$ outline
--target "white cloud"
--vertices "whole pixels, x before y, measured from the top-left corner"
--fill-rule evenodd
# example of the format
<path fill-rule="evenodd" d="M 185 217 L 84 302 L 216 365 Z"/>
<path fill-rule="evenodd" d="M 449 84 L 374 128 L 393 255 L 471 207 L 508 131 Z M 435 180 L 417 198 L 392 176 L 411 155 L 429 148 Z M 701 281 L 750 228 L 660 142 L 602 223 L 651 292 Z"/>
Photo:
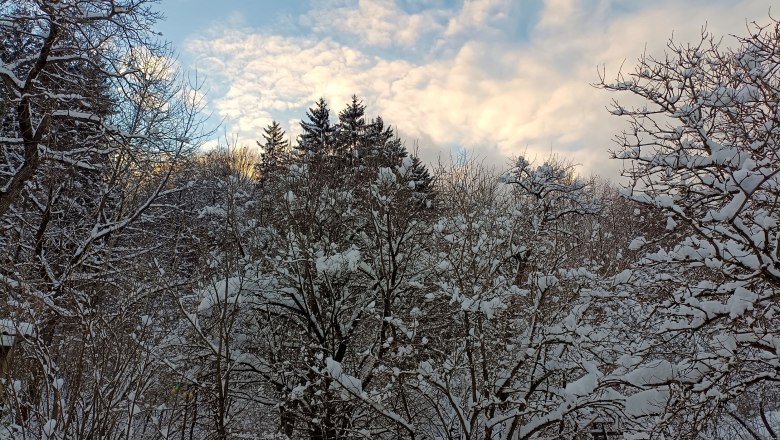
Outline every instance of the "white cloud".
<path fill-rule="evenodd" d="M 575 15 L 581 2 L 577 0 L 544 0 L 541 18 L 537 26 L 542 29 L 547 28 L 560 28 L 572 21 L 572 19 Z"/>
<path fill-rule="evenodd" d="M 301 24 L 308 26 L 314 31 L 322 34 L 331 35 L 335 33 L 350 34 L 357 36 L 360 43 L 377 46 L 389 46 L 394 44 L 409 46 L 417 42 L 424 33 L 430 33 L 438 31 L 442 26 L 440 22 L 445 12 L 439 9 L 426 9 L 421 12 L 411 14 L 406 12 L 393 0 L 332 0 L 317 2 L 312 10 L 301 18 Z"/>
<path fill-rule="evenodd" d="M 496 21 L 508 18 L 508 14 L 511 7 L 511 0 L 464 0 L 458 13 L 450 18 L 447 25 L 445 36 L 449 37 L 459 33 L 481 29 Z"/>
<path fill-rule="evenodd" d="M 229 85 L 225 93 L 211 98 L 219 114 L 230 119 L 240 138 L 255 139 L 272 117 L 289 122 L 304 115 L 305 110 L 321 95 L 330 101 L 335 115 L 354 92 L 365 99 L 370 114 L 379 114 L 410 140 L 420 139 L 421 156 L 431 158 L 449 144 L 463 146 L 503 163 L 500 157 L 524 153 L 541 159 L 551 152 L 582 164 L 586 173 L 593 172 L 615 176 L 620 163 L 606 161 L 612 138 L 624 125 L 604 110 L 612 96 L 589 85 L 597 80 L 597 66 L 605 64 L 610 78 L 624 61 L 628 69 L 644 49 L 658 54 L 673 30 L 678 41 L 694 40 L 705 22 L 715 34 L 745 33 L 745 19 L 750 17 L 765 21 L 769 3 L 765 0 L 744 0 L 735 7 L 727 0 L 719 2 L 693 1 L 682 7 L 670 0 L 647 6 L 645 2 L 621 3 L 622 12 L 617 13 L 611 0 L 547 0 L 528 41 L 495 38 L 495 32 L 482 32 L 509 10 L 503 0 L 466 1 L 460 9 L 450 11 L 451 18 L 442 33 L 457 32 L 462 39 L 448 57 L 425 57 L 415 62 L 382 57 L 328 38 L 305 36 L 265 36 L 246 30 L 224 30 L 217 35 L 191 40 L 187 49 L 201 57 L 201 69 Z M 382 11 L 399 14 L 401 22 L 415 16 L 404 12 L 390 0 L 362 1 L 352 9 L 343 6 L 333 13 L 333 25 L 348 26 L 372 44 L 380 44 L 390 37 L 412 43 L 421 31 L 412 24 L 407 38 L 399 27 L 387 24 L 393 18 Z"/>

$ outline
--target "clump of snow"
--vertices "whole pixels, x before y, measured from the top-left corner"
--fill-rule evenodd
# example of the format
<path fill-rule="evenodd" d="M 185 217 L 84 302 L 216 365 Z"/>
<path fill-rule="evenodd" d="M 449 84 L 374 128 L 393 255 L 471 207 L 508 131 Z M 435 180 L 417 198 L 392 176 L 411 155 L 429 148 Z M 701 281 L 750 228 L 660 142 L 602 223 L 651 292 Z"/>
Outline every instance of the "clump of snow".
<path fill-rule="evenodd" d="M 227 217 L 227 211 L 223 207 L 219 206 L 206 206 L 198 211 L 198 217 L 199 219 L 210 216 L 212 217 L 225 218 Z"/>
<path fill-rule="evenodd" d="M 377 180 L 381 183 L 389 183 L 391 184 L 396 182 L 396 176 L 392 169 L 387 167 L 379 168 Z"/>
<path fill-rule="evenodd" d="M 338 388 L 340 388 L 353 396 L 358 397 L 362 396 L 363 392 L 362 387 L 362 381 L 355 377 L 344 373 L 341 363 L 334 360 L 330 357 L 325 358 L 325 364 L 324 371 L 332 378 L 333 378 Z M 345 398 L 349 398 L 349 396 L 342 396 Z"/>
<path fill-rule="evenodd" d="M 627 414 L 634 416 L 644 416 L 660 414 L 665 407 L 669 397 L 669 391 L 660 389 L 650 389 L 639 392 L 627 397 L 625 401 L 625 409 Z"/>
<path fill-rule="evenodd" d="M 224 304 L 237 304 L 243 302 L 244 298 L 242 294 L 242 279 L 237 277 L 233 277 L 226 279 L 217 281 L 201 291 L 200 294 L 201 299 L 197 311 L 200 313 L 207 312 L 217 305 Z"/>
<path fill-rule="evenodd" d="M 536 277 L 535 282 L 538 289 L 543 292 L 547 290 L 551 287 L 557 286 L 559 283 L 559 279 L 552 275 L 542 275 Z"/>
<path fill-rule="evenodd" d="M 731 319 L 735 319 L 743 315 L 747 310 L 753 310 L 754 303 L 758 298 L 757 294 L 742 287 L 737 287 L 732 295 L 727 302 L 727 306 L 729 310 L 729 315 Z"/>
<path fill-rule="evenodd" d="M 489 319 L 493 318 L 496 313 L 507 308 L 507 307 L 500 298 L 485 299 L 471 298 L 461 295 L 454 295 L 453 300 L 459 301 L 461 310 L 468 312 L 481 312 Z"/>
<path fill-rule="evenodd" d="M 645 237 L 641 236 L 632 240 L 628 246 L 629 250 L 635 251 L 640 249 L 647 243 Z"/>
<path fill-rule="evenodd" d="M 53 419 L 50 419 L 49 421 L 45 423 L 43 427 L 43 431 L 44 435 L 48 438 L 52 437 L 55 431 L 57 425 L 57 421 Z"/>
<path fill-rule="evenodd" d="M 318 274 L 330 276 L 356 271 L 361 261 L 361 255 L 359 250 L 354 246 L 345 252 L 322 256 L 318 257 L 315 264 Z"/>

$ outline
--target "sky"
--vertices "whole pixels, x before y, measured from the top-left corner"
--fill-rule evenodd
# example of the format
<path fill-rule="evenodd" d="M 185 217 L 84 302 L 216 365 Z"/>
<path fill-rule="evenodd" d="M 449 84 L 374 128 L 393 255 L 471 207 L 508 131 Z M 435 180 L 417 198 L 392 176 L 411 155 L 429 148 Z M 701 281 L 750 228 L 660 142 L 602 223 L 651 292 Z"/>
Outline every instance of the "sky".
<path fill-rule="evenodd" d="M 299 121 L 318 98 L 324 97 L 331 106 L 333 120 L 354 93 L 364 101 L 368 117 L 381 116 L 421 158 L 430 163 L 464 154 L 490 165 L 505 167 L 511 157 L 522 155 L 541 164 L 549 155 L 580 165 L 580 174 L 618 178 L 622 164 L 609 158 L 609 151 L 616 148 L 613 138 L 627 125 L 606 111 L 612 99 L 628 98 L 594 88 L 602 68 L 609 81 L 621 70 L 631 71 L 642 53 L 662 55 L 670 36 L 681 42 L 696 42 L 705 24 L 710 33 L 724 37 L 723 44 L 734 45 L 733 35 L 747 35 L 749 22 L 768 23 L 772 0 L 302 0 L 163 0 L 158 8 L 167 18 L 157 26 L 178 52 L 181 67 L 204 81 L 208 111 L 213 113 L 212 120 L 221 121 L 220 134 L 251 146 L 270 122 L 276 119 L 293 138 L 300 133 Z"/>

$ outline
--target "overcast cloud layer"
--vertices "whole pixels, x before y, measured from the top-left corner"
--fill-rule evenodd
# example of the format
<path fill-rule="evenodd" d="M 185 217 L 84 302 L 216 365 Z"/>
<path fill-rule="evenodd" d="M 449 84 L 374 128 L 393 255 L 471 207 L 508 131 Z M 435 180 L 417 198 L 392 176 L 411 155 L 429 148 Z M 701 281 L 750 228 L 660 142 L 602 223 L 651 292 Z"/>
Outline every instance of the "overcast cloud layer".
<path fill-rule="evenodd" d="M 370 115 L 378 115 L 396 127 L 411 148 L 416 144 L 422 157 L 428 160 L 465 149 L 492 163 L 503 164 L 508 157 L 521 154 L 540 160 L 552 153 L 583 165 L 583 172 L 616 177 L 621 164 L 607 160 L 612 138 L 624 125 L 604 108 L 614 96 L 590 86 L 598 80 L 597 68 L 605 67 L 608 79 L 614 77 L 622 64 L 629 71 L 646 46 L 648 53 L 661 53 L 672 32 L 678 41 L 695 41 L 705 23 L 714 35 L 746 34 L 748 21 L 766 22 L 772 0 L 710 0 L 672 1 L 548 0 L 539 2 L 510 0 L 475 0 L 450 4 L 443 1 L 379 0 L 317 0 L 305 13 L 278 13 L 273 26 L 251 27 L 252 17 L 238 11 L 229 19 L 192 34 L 184 44 L 184 53 L 207 78 L 210 104 L 218 116 L 225 118 L 226 130 L 251 145 L 271 119 L 278 120 L 294 137 L 299 131 L 297 122 L 320 95 L 330 102 L 335 114 L 354 92 L 364 99 Z"/>

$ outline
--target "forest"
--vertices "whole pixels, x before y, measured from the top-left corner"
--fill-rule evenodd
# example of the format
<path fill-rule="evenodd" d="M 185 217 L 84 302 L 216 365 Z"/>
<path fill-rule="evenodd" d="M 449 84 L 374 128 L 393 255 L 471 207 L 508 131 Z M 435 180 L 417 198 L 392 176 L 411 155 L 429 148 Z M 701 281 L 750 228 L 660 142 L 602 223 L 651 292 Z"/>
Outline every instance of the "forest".
<path fill-rule="evenodd" d="M 275 121 L 257 136 L 257 148 L 228 142 L 210 151 L 200 147 L 215 134 L 207 129 L 203 85 L 177 70 L 172 49 L 156 35 L 154 2 L 143 0 L 16 0 L 0 4 L 0 439 L 750 439 L 778 439 L 780 429 L 780 22 L 753 26 L 730 47 L 705 30 L 698 41 L 670 41 L 663 56 L 642 55 L 615 78 L 598 77 L 596 86 L 616 98 L 610 113 L 626 121 L 627 131 L 616 133 L 611 158 L 622 163 L 626 186 L 582 175 L 565 157 L 509 158 L 503 170 L 472 160 L 424 164 L 388 121 L 371 114 L 357 94 L 343 110 L 331 109 L 326 98 L 315 102 L 299 123 L 303 134 L 292 140 Z"/>

